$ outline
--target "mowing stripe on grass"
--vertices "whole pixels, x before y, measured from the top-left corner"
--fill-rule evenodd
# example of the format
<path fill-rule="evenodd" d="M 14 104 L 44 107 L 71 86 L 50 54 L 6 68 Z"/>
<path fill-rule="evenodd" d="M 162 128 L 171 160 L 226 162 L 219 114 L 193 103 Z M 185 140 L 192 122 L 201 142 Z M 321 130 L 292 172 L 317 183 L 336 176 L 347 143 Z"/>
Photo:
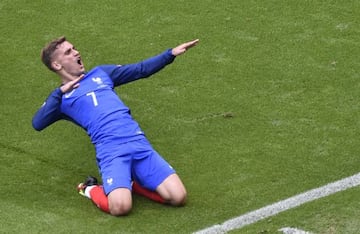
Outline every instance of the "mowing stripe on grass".
<path fill-rule="evenodd" d="M 212 226 L 195 232 L 195 234 L 206 234 L 221 233 L 225 233 L 231 230 L 238 229 L 266 218 L 275 215 L 279 213 L 301 205 L 308 202 L 330 195 L 335 193 L 341 191 L 360 185 L 360 173 L 354 175 L 337 181 L 318 188 L 314 189 L 275 203 L 245 214 L 234 218 L 224 222 L 224 223 Z"/>

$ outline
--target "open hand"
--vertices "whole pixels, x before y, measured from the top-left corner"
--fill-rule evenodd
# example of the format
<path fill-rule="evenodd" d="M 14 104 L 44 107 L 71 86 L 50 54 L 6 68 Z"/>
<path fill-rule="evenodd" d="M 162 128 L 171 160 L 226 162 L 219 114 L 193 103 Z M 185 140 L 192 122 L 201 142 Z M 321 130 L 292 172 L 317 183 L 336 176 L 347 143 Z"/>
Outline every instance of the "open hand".
<path fill-rule="evenodd" d="M 81 74 L 80 76 L 73 80 L 67 82 L 60 87 L 61 92 L 64 93 L 70 92 L 72 90 L 78 87 L 79 87 L 80 83 L 79 85 L 80 80 L 84 77 L 84 74 Z"/>
<path fill-rule="evenodd" d="M 184 53 L 189 49 L 195 46 L 196 46 L 199 41 L 199 39 L 195 39 L 195 40 L 190 41 L 182 44 L 172 49 L 172 53 L 175 57 L 176 56 L 180 55 Z"/>

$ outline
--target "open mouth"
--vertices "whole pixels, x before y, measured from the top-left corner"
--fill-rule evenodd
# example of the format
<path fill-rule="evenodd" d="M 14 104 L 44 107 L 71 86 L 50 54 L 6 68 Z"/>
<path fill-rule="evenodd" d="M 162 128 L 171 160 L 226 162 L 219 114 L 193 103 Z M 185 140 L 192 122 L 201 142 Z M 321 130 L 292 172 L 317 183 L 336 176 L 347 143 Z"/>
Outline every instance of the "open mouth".
<path fill-rule="evenodd" d="M 82 62 L 80 56 L 77 61 L 78 64 L 81 65 L 82 65 Z"/>

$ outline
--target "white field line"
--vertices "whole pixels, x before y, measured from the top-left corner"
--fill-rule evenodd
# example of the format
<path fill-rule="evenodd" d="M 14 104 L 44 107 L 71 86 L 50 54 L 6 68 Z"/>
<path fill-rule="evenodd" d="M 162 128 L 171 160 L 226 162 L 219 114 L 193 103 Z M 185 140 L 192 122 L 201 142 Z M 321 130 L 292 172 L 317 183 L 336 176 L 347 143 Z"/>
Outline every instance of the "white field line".
<path fill-rule="evenodd" d="M 295 196 L 289 198 L 272 204 L 259 209 L 234 218 L 228 220 L 221 224 L 214 225 L 210 227 L 195 232 L 195 234 L 216 234 L 225 233 L 231 230 L 238 229 L 266 218 L 275 215 L 279 213 L 301 205 L 308 202 L 324 197 L 328 196 L 337 192 L 341 191 L 360 185 L 360 173 L 354 175 L 337 181 L 315 189 L 313 189 Z"/>
<path fill-rule="evenodd" d="M 279 231 L 283 232 L 283 234 L 311 234 L 310 232 L 306 232 L 306 231 L 295 228 L 285 227 L 278 230 Z"/>

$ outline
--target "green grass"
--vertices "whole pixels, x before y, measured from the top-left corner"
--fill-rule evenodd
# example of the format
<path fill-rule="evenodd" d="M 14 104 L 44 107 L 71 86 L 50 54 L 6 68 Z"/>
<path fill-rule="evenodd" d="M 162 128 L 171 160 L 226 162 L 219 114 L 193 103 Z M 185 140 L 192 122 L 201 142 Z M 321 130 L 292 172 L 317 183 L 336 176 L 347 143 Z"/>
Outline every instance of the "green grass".
<path fill-rule="evenodd" d="M 0 192 L 0 232 L 9 233 L 190 233 L 359 172 L 360 106 L 358 99 L 359 81 L 360 2 L 353 0 L 345 1 L 271 1 L 249 0 L 144 1 L 86 0 L 49 1 L 1 0 L 0 8 L 1 86 L 0 177 L 2 182 Z M 133 212 L 127 217 L 115 218 L 101 212 L 87 200 L 76 194 L 75 187 L 87 174 L 98 174 L 95 162 L 94 149 L 85 133 L 77 127 L 65 121 L 56 123 L 39 134 L 31 128 L 31 118 L 52 89 L 58 85 L 58 78 L 42 65 L 39 56 L 41 48 L 50 40 L 64 34 L 81 51 L 87 69 L 99 64 L 136 62 L 190 39 L 201 38 L 198 46 L 176 60 L 173 64 L 151 78 L 120 87 L 117 91 L 130 108 L 155 148 L 174 166 L 186 185 L 189 193 L 189 203 L 184 208 L 173 208 L 159 205 L 135 196 Z M 360 229 L 358 187 L 301 206 L 233 232 L 238 233 L 277 233 L 279 228 L 291 226 L 317 233 L 357 233 Z"/>

